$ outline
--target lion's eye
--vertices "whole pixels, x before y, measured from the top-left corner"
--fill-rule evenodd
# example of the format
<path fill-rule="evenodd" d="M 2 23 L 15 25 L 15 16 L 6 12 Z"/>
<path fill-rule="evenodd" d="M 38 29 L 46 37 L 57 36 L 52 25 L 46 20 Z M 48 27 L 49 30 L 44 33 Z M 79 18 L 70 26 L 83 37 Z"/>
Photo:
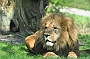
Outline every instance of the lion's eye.
<path fill-rule="evenodd" d="M 57 33 L 58 29 L 57 27 L 54 27 L 54 32 Z"/>

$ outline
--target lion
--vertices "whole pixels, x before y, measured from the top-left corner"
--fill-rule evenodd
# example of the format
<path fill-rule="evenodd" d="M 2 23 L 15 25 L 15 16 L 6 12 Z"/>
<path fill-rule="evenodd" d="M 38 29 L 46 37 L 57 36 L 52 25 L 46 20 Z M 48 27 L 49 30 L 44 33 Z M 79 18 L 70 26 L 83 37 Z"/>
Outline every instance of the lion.
<path fill-rule="evenodd" d="M 10 31 L 10 22 L 12 19 L 14 14 L 14 10 L 15 4 L 14 0 L 1 0 L 0 3 L 1 3 L 0 12 L 0 30 L 1 32 L 6 32 Z M 5 33 L 1 33 L 3 34 Z M 6 22 L 6 20 L 7 20 L 7 21 Z"/>
<path fill-rule="evenodd" d="M 45 16 L 41 19 L 40 25 L 40 29 L 34 34 L 30 36 L 29 36 L 25 39 L 26 43 L 27 48 L 28 47 L 32 47 L 28 49 L 32 51 L 36 54 L 41 54 L 45 57 L 50 56 L 48 55 L 52 56 L 56 56 L 54 57 L 61 56 L 70 57 L 77 58 L 79 55 L 79 50 L 78 37 L 77 39 L 78 34 L 76 26 L 73 21 L 70 17 L 67 17 L 62 14 L 50 13 L 52 14 L 49 14 Z M 27 45 L 28 43 L 33 43 L 28 45 Z"/>

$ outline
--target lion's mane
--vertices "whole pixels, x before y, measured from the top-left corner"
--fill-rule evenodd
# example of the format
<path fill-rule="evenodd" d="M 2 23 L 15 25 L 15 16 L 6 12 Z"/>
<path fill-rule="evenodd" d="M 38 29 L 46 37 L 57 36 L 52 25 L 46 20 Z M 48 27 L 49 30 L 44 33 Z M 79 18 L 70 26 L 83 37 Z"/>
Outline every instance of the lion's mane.
<path fill-rule="evenodd" d="M 77 29 L 71 18 L 65 16 L 61 14 L 58 14 L 52 13 L 42 18 L 41 23 L 40 29 L 37 35 L 37 39 L 35 45 L 34 50 L 36 54 L 46 54 L 44 53 L 51 51 L 49 52 L 53 52 L 60 56 L 65 55 L 63 56 L 67 56 L 70 51 L 71 51 L 75 52 L 78 57 L 79 55 L 79 49 L 78 42 L 77 38 L 78 40 L 77 36 L 78 34 Z M 44 32 L 46 24 L 46 22 L 52 20 L 53 19 L 57 20 L 60 25 L 62 29 L 61 34 L 57 41 L 56 40 L 56 44 L 55 42 L 53 46 L 47 46 L 44 38 Z"/>

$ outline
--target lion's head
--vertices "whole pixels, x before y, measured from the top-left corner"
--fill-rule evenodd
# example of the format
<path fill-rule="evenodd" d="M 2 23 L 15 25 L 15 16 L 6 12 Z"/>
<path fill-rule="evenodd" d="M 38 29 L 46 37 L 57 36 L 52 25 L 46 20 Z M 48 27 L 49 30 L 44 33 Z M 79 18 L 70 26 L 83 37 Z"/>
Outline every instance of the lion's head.
<path fill-rule="evenodd" d="M 42 20 L 42 22 L 44 26 L 42 26 L 44 29 L 44 33 L 43 33 L 45 41 L 46 41 L 46 45 L 51 46 L 53 46 L 54 43 L 56 43 L 60 36 L 62 31 L 62 29 L 60 25 L 60 23 L 57 19 L 59 18 L 55 18 L 52 14 L 51 19 L 47 19 L 47 17 L 44 17 Z M 46 23 L 43 23 L 43 21 L 44 19 L 45 21 L 44 22 Z M 50 16 L 50 15 L 49 14 L 49 16 Z M 53 17 L 53 18 L 52 19 L 52 17 Z M 46 19 L 45 20 L 45 18 L 46 18 Z"/>
<path fill-rule="evenodd" d="M 47 48 L 47 50 L 51 50 L 55 49 L 57 51 L 61 49 L 63 49 L 67 47 L 67 46 L 72 47 L 73 45 L 77 46 L 78 45 L 77 42 L 77 31 L 76 27 L 71 18 L 64 16 L 61 14 L 56 14 L 52 13 L 42 18 L 41 23 L 41 24 L 38 36 L 37 42 L 42 42 L 43 44 L 43 48 Z"/>
<path fill-rule="evenodd" d="M 44 38 L 46 42 L 46 45 L 51 46 L 53 46 L 54 43 L 56 43 L 60 36 L 61 35 L 62 29 L 58 20 L 55 19 L 57 18 L 54 18 L 45 20 L 46 21 L 44 27 L 44 31 L 43 35 L 44 33 Z"/>

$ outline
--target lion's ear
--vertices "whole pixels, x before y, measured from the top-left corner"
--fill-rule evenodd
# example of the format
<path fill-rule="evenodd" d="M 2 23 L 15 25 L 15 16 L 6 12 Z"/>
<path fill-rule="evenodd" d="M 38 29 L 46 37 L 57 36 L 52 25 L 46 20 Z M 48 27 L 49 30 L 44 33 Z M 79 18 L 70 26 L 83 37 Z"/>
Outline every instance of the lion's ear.
<path fill-rule="evenodd" d="M 76 42 L 77 42 L 77 36 L 78 34 L 76 26 L 73 22 L 71 18 L 67 17 L 65 18 L 66 22 L 67 29 L 70 39 L 71 39 Z"/>

